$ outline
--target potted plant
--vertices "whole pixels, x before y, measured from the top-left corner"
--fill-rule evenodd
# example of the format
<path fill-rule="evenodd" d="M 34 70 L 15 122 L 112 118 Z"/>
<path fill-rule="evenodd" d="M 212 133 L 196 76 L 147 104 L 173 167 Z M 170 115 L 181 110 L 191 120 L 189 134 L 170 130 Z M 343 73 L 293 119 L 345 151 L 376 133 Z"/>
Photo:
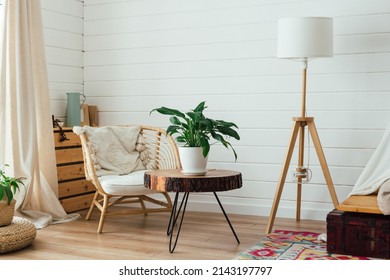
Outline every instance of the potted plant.
<path fill-rule="evenodd" d="M 19 189 L 22 184 L 24 187 L 23 177 L 11 177 L 5 174 L 4 168 L 0 168 L 0 226 L 7 226 L 12 222 L 14 214 L 15 206 L 15 202 L 16 202 L 13 198 L 16 193 Z M 7 164 L 3 167 L 8 166 Z"/>
<path fill-rule="evenodd" d="M 206 117 L 203 113 L 204 109 L 208 107 L 205 106 L 205 101 L 203 101 L 194 109 L 188 112 L 182 112 L 176 109 L 164 107 L 153 109 L 150 113 L 156 111 L 164 115 L 169 115 L 171 124 L 167 129 L 167 133 L 172 136 L 177 134 L 176 141 L 183 144 L 183 146 L 179 146 L 179 151 L 182 167 L 182 172 L 187 174 L 202 175 L 206 173 L 207 160 L 210 149 L 211 141 L 214 140 L 220 143 L 227 148 L 231 149 L 234 155 L 235 160 L 237 160 L 237 156 L 236 152 L 229 141 L 229 138 L 232 137 L 238 140 L 240 139 L 238 132 L 234 129 L 238 129 L 237 125 L 232 122 L 228 122 L 221 120 L 216 120 Z M 191 154 L 188 163 L 186 159 L 187 159 L 188 154 Z"/>

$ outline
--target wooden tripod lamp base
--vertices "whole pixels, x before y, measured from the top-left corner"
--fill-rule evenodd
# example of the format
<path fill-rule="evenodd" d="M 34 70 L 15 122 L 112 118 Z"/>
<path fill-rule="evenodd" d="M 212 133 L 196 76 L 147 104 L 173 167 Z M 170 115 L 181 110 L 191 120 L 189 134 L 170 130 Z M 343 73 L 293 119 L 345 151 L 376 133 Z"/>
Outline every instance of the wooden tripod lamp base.
<path fill-rule="evenodd" d="M 338 207 L 338 202 L 334 187 L 316 128 L 313 117 L 306 117 L 306 80 L 307 68 L 309 59 L 321 57 L 329 57 L 333 56 L 333 19 L 328 17 L 291 17 L 278 20 L 278 58 L 289 59 L 303 62 L 302 77 L 303 86 L 302 89 L 302 108 L 301 117 L 293 118 L 294 124 L 286 156 L 281 175 L 276 191 L 266 232 L 271 232 L 279 203 L 288 171 L 295 144 L 299 132 L 299 150 L 297 174 L 297 199 L 296 220 L 300 221 L 301 195 L 301 189 L 303 180 L 307 174 L 307 170 L 303 167 L 304 157 L 304 143 L 305 127 L 307 126 L 313 142 L 334 206 Z"/>
<path fill-rule="evenodd" d="M 303 166 L 304 154 L 304 141 L 305 127 L 307 126 L 313 142 L 328 188 L 330 194 L 335 208 L 337 207 L 339 203 L 337 197 L 332 180 L 325 157 L 316 128 L 313 117 L 297 117 L 293 118 L 294 124 L 283 167 L 282 170 L 280 179 L 278 183 L 275 196 L 271 210 L 269 221 L 266 231 L 266 233 L 271 233 L 273 226 L 283 189 L 290 164 L 298 134 L 298 132 L 300 137 L 299 142 L 299 147 L 298 166 L 299 168 Z M 301 195 L 302 177 L 298 177 L 297 188 L 297 199 L 296 220 L 299 221 L 300 219 Z"/>

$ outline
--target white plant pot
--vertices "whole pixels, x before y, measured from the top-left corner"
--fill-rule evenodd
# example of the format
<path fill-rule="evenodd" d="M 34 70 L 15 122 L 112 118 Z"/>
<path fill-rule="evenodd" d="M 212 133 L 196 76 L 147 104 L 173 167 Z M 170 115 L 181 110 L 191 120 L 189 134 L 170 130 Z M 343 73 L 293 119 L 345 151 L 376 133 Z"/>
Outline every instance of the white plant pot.
<path fill-rule="evenodd" d="M 207 173 L 207 168 L 206 170 L 207 165 L 208 155 L 205 159 L 203 156 L 201 147 L 187 147 L 183 146 L 181 147 L 177 147 L 179 148 L 179 152 L 182 168 L 182 173 L 188 175 L 203 175 Z"/>

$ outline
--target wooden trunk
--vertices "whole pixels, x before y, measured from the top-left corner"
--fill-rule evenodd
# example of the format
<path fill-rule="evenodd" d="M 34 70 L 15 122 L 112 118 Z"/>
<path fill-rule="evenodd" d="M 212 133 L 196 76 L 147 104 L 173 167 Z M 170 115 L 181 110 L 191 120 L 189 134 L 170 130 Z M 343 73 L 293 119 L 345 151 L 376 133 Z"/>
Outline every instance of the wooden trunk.
<path fill-rule="evenodd" d="M 196 176 L 198 175 L 186 175 L 177 169 L 169 169 L 165 170 L 149 171 L 145 173 L 144 182 L 145 187 L 156 190 L 170 192 L 215 192 L 226 191 L 241 188 L 242 184 L 242 176 L 239 172 L 227 170 L 210 170 L 204 175 Z"/>
<path fill-rule="evenodd" d="M 347 212 L 336 210 L 334 210 L 327 214 L 327 251 L 330 253 L 334 253 L 361 256 L 388 259 L 390 258 L 390 216 L 381 214 L 375 214 L 351 212 Z"/>

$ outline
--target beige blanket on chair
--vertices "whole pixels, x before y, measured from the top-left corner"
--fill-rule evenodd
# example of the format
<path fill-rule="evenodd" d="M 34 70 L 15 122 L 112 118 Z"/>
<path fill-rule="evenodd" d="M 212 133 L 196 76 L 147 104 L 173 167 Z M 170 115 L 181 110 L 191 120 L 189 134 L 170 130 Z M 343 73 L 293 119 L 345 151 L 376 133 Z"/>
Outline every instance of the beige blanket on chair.
<path fill-rule="evenodd" d="M 107 175 L 121 175 L 130 173 L 134 171 L 145 169 L 139 157 L 139 153 L 136 149 L 136 145 L 140 130 L 140 126 L 131 126 L 127 127 L 123 126 L 114 126 L 94 127 L 86 126 L 82 127 L 76 126 L 72 128 L 74 132 L 79 135 L 83 133 L 87 134 L 89 142 L 89 146 L 94 163 L 96 172 L 98 176 Z"/>

